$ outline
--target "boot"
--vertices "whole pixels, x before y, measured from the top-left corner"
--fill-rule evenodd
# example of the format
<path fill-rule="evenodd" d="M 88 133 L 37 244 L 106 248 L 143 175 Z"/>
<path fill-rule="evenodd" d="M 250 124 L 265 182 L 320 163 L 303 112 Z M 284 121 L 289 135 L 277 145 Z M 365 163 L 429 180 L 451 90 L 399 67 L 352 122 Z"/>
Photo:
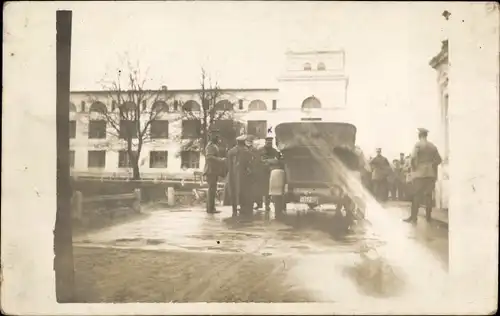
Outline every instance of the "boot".
<path fill-rule="evenodd" d="M 419 210 L 418 203 L 416 200 L 412 201 L 411 210 L 411 216 L 403 220 L 404 222 L 413 223 L 413 224 L 417 223 L 418 213 Z"/>
<path fill-rule="evenodd" d="M 411 217 L 409 217 L 405 219 L 403 219 L 404 222 L 413 223 L 413 224 L 417 223 L 417 218 L 414 218 L 410 216 Z"/>
<path fill-rule="evenodd" d="M 431 222 L 432 221 L 431 212 L 432 214 L 432 209 L 427 208 L 426 211 L 426 220 L 427 222 Z"/>

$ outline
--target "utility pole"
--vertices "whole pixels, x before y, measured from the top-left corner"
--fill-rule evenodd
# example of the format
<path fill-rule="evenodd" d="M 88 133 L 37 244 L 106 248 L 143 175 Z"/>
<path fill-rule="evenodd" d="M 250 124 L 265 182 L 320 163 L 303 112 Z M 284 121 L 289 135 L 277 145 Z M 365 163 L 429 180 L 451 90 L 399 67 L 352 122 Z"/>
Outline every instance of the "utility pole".
<path fill-rule="evenodd" d="M 74 301 L 74 270 L 72 236 L 71 197 L 71 191 L 69 159 L 69 119 L 70 85 L 71 45 L 72 21 L 72 11 L 56 11 L 56 87 L 57 91 L 56 106 L 57 158 L 57 209 L 54 233 L 54 265 L 56 285 L 56 295 L 58 303 L 66 303 Z"/>

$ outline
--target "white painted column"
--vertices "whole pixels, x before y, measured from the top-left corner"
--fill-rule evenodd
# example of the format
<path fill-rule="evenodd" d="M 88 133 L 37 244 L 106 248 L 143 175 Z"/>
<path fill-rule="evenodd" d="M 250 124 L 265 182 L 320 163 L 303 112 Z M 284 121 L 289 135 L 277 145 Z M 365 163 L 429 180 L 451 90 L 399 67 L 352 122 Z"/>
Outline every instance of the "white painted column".
<path fill-rule="evenodd" d="M 488 13 L 486 3 L 461 3 L 452 5 L 453 33 L 450 37 L 450 81 L 449 85 L 450 97 L 450 180 L 450 273 L 453 282 L 449 288 L 456 293 L 453 302 L 460 302 L 469 313 L 486 313 L 495 309 L 497 296 L 498 258 L 498 126 L 499 109 L 498 88 L 494 86 L 498 77 L 498 49 L 499 45 L 498 12 Z"/>

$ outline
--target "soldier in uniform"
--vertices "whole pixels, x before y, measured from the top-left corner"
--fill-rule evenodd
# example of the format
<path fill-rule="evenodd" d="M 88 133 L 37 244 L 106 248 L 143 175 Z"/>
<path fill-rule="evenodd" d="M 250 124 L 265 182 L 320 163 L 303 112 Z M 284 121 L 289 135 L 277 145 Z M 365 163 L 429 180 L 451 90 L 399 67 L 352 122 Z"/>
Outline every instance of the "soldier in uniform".
<path fill-rule="evenodd" d="M 263 176 L 260 183 L 261 191 L 264 195 L 259 197 L 259 201 L 262 201 L 263 197 L 265 202 L 265 208 L 266 212 L 270 212 L 270 204 L 271 200 L 269 194 L 269 186 L 270 176 L 271 170 L 275 167 L 277 162 L 280 158 L 280 152 L 273 147 L 273 137 L 265 137 L 265 145 L 259 149 L 260 158 L 264 165 Z"/>
<path fill-rule="evenodd" d="M 412 156 L 408 155 L 405 157 L 405 161 L 403 167 L 403 173 L 405 178 L 404 187 L 405 192 L 404 201 L 411 201 L 413 193 L 412 192 L 412 178 L 411 161 L 411 157 Z"/>
<path fill-rule="evenodd" d="M 404 219 L 405 222 L 416 223 L 420 205 L 424 204 L 426 208 L 426 217 L 427 221 L 431 221 L 432 205 L 432 194 L 434 190 L 437 177 L 437 169 L 442 160 L 440 155 L 435 145 L 427 140 L 428 130 L 424 128 L 418 128 L 418 134 L 419 140 L 415 146 L 411 156 L 412 178 L 413 193 L 410 218 Z"/>
<path fill-rule="evenodd" d="M 376 148 L 376 156 L 370 161 L 370 165 L 372 172 L 372 179 L 373 191 L 376 198 L 379 201 L 385 202 L 388 197 L 388 177 L 391 170 L 390 164 L 386 157 L 382 156 L 381 152 L 381 148 Z"/>
<path fill-rule="evenodd" d="M 250 174 L 252 155 L 245 143 L 247 137 L 243 135 L 237 138 L 237 145 L 228 151 L 228 182 L 229 194 L 231 201 L 233 216 L 236 216 L 238 211 L 238 205 L 240 208 L 240 212 L 244 215 L 250 215 L 252 210 L 252 200 L 249 194 L 251 184 L 250 183 Z"/>
<path fill-rule="evenodd" d="M 396 180 L 397 174 L 397 168 L 398 168 L 397 164 L 397 160 L 393 160 L 392 162 L 391 169 L 388 176 L 388 187 L 389 197 L 390 199 L 395 201 L 397 198 L 397 178 Z"/>
<path fill-rule="evenodd" d="M 215 199 L 217 191 L 217 184 L 219 177 L 224 177 L 225 173 L 225 167 L 226 159 L 220 156 L 218 144 L 219 142 L 218 131 L 214 129 L 210 131 L 209 137 L 209 141 L 206 147 L 205 152 L 205 158 L 204 175 L 208 184 L 208 193 L 206 205 L 206 209 L 207 213 L 218 213 L 215 208 Z"/>
<path fill-rule="evenodd" d="M 263 169 L 264 165 L 261 159 L 259 150 L 254 146 L 255 137 L 252 135 L 248 135 L 246 141 L 246 145 L 252 157 L 251 164 L 251 171 L 250 176 L 251 188 L 248 194 L 250 195 L 253 202 L 252 205 L 255 205 L 255 209 L 262 209 L 262 198 L 264 194 L 262 186 L 261 186 L 264 175 Z"/>

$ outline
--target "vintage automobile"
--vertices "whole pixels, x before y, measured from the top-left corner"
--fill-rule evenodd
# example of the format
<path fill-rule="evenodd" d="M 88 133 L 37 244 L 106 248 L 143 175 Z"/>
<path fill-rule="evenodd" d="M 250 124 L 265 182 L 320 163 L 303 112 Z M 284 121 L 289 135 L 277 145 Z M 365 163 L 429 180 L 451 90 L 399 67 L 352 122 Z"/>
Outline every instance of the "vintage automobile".
<path fill-rule="evenodd" d="M 277 146 L 281 154 L 280 168 L 276 168 L 271 172 L 269 193 L 272 198 L 277 218 L 286 211 L 286 203 L 299 203 L 308 205 L 311 209 L 323 204 L 334 204 L 336 213 L 350 219 L 363 218 L 365 210 L 364 200 L 359 189 L 353 189 L 349 184 L 354 179 L 361 180 L 361 173 L 363 172 L 362 153 L 359 148 L 355 146 L 356 134 L 356 127 L 350 123 L 336 122 L 301 121 L 297 122 L 286 122 L 279 124 L 275 127 L 275 137 Z"/>

